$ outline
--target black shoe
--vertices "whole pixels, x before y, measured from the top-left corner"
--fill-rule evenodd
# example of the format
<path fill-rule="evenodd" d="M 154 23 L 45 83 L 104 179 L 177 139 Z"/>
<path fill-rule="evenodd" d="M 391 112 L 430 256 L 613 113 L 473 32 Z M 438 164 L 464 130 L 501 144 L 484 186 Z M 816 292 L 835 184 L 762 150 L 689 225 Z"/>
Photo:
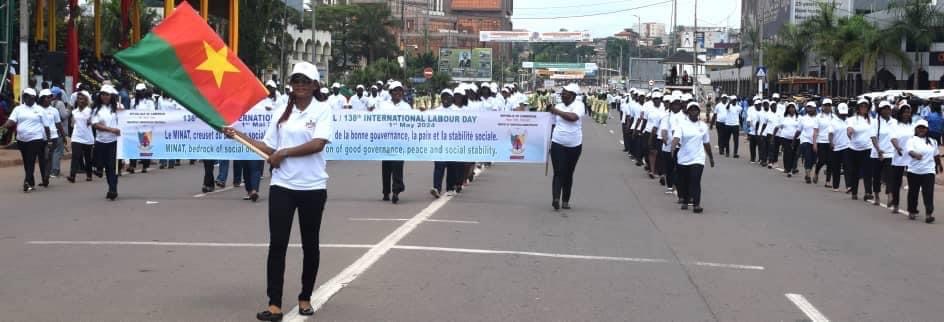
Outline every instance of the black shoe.
<path fill-rule="evenodd" d="M 384 194 L 382 200 L 385 201 L 390 201 L 390 199 L 389 194 Z"/>
<path fill-rule="evenodd" d="M 208 193 L 214 191 L 214 188 L 211 186 L 206 186 L 202 187 L 202 192 L 204 193 Z"/>
<path fill-rule="evenodd" d="M 48 178 L 44 179 L 43 179 L 41 184 L 38 186 L 41 186 L 45 188 L 48 188 L 50 183 Z"/>
<path fill-rule="evenodd" d="M 266 310 L 261 312 L 257 313 L 256 318 L 261 321 L 265 321 L 276 322 L 281 321 L 283 317 L 283 313 L 271 313 L 270 311 Z"/>
<path fill-rule="evenodd" d="M 149 172 L 148 171 L 148 170 L 149 169 L 145 168 L 140 172 L 145 173 Z"/>
<path fill-rule="evenodd" d="M 255 203 L 256 202 L 258 201 L 259 197 L 258 193 L 253 193 L 249 196 L 249 200 Z"/>
<path fill-rule="evenodd" d="M 689 208 L 688 204 L 687 203 L 683 203 L 680 208 L 682 210 L 688 210 Z"/>
<path fill-rule="evenodd" d="M 166 169 L 166 166 L 165 165 L 161 165 L 160 164 L 159 169 Z"/>
<path fill-rule="evenodd" d="M 788 172 L 786 176 L 789 178 L 791 178 L 792 177 L 792 173 L 790 173 Z"/>
<path fill-rule="evenodd" d="M 851 200 L 858 200 L 858 199 L 857 195 L 853 194 L 852 193 Z"/>
<path fill-rule="evenodd" d="M 660 185 L 665 186 L 666 184 L 666 182 L 665 177 L 660 177 L 659 181 Z"/>
<path fill-rule="evenodd" d="M 99 171 L 93 171 L 93 174 L 98 177 L 101 178 L 103 177 L 103 172 Z"/>
<path fill-rule="evenodd" d="M 739 159 L 739 155 L 735 154 L 733 157 L 733 158 L 738 159 Z"/>
<path fill-rule="evenodd" d="M 863 198 L 863 201 L 869 201 L 873 199 L 873 195 L 871 194 L 865 194 Z"/>
<path fill-rule="evenodd" d="M 698 206 L 696 206 L 693 208 L 693 212 L 697 214 L 703 213 L 704 209 Z"/>
<path fill-rule="evenodd" d="M 399 196 L 398 198 L 399 193 L 394 193 L 391 199 L 391 201 L 393 204 L 397 204 L 399 201 Z"/>
<path fill-rule="evenodd" d="M 135 173 L 135 169 L 133 168 L 127 168 L 127 170 L 126 170 L 129 174 L 133 174 Z"/>
<path fill-rule="evenodd" d="M 86 180 L 84 181 L 89 182 L 91 182 L 93 180 L 92 177 L 93 176 L 87 176 Z"/>
<path fill-rule="evenodd" d="M 571 209 L 569 202 L 563 202 L 561 206 L 561 208 L 567 210 Z"/>
<path fill-rule="evenodd" d="M 110 200 L 108 201 L 113 201 L 117 199 L 118 195 L 116 192 L 107 192 L 106 195 L 106 199 Z"/>
<path fill-rule="evenodd" d="M 433 188 L 430 190 L 430 194 L 435 198 L 437 198 L 437 199 L 441 197 L 441 194 L 439 190 L 435 188 Z"/>
<path fill-rule="evenodd" d="M 75 183 L 75 176 L 70 176 L 66 178 L 68 182 L 73 183 Z"/>
<path fill-rule="evenodd" d="M 220 188 L 224 188 L 226 186 L 225 183 L 225 182 L 220 181 L 216 181 L 216 186 Z"/>
<path fill-rule="evenodd" d="M 560 202 L 557 200 L 553 200 L 552 203 L 552 207 L 553 207 L 555 211 L 560 209 Z"/>
<path fill-rule="evenodd" d="M 805 183 L 807 184 L 811 184 L 812 182 L 811 178 L 808 176 L 807 176 L 803 179 L 805 179 Z"/>
<path fill-rule="evenodd" d="M 303 308 L 299 307 L 298 314 L 304 316 L 312 316 L 314 313 L 313 307 Z"/>
<path fill-rule="evenodd" d="M 931 216 L 927 216 L 925 222 L 928 224 L 930 224 L 934 222 L 935 221 L 935 217 Z"/>
<path fill-rule="evenodd" d="M 910 221 L 911 220 L 916 220 L 917 216 L 917 213 L 909 213 L 908 217 Z"/>

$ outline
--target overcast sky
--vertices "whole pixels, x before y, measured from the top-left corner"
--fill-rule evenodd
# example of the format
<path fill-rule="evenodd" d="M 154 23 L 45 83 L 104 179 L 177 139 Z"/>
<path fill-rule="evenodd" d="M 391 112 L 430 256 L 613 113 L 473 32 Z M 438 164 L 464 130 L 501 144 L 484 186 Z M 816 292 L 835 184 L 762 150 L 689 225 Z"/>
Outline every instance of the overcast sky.
<path fill-rule="evenodd" d="M 635 15 L 639 16 L 642 22 L 658 22 L 665 23 L 668 31 L 671 15 L 671 1 L 659 0 L 514 0 L 513 24 L 515 29 L 527 29 L 531 31 L 556 31 L 562 28 L 570 30 L 589 30 L 594 37 L 609 37 L 625 28 L 633 28 L 637 22 Z M 741 0 L 698 0 L 698 25 L 739 28 L 740 22 Z M 679 25 L 693 25 L 695 0 L 677 0 Z M 515 18 L 536 17 L 556 17 L 582 15 L 617 11 L 646 6 L 653 5 L 644 8 L 604 15 L 576 18 L 545 19 L 535 20 Z"/>

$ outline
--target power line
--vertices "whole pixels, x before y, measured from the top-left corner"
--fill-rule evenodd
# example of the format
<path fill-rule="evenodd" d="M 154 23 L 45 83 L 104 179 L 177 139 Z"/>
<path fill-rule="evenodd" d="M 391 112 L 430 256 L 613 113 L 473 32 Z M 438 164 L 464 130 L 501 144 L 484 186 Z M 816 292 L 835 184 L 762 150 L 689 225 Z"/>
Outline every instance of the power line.
<path fill-rule="evenodd" d="M 586 7 L 590 7 L 618 3 L 631 2 L 628 0 L 622 0 L 618 1 L 612 1 L 596 3 L 585 4 L 575 5 L 564 6 L 546 7 L 517 7 L 513 10 L 532 10 L 555 9 L 569 8 Z"/>
<path fill-rule="evenodd" d="M 667 4 L 673 2 L 671 0 L 630 8 L 607 12 L 594 13 L 590 14 L 567 16 L 545 17 L 512 17 L 513 20 L 545 20 L 556 19 L 579 18 L 586 17 L 607 15 L 624 12 L 636 10 L 659 5 Z"/>

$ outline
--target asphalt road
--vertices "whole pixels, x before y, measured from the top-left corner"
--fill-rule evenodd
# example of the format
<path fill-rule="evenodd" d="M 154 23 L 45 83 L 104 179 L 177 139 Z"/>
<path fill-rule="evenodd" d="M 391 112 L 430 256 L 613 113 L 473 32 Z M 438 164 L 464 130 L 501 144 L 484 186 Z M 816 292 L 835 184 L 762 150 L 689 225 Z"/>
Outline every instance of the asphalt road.
<path fill-rule="evenodd" d="M 717 167 L 706 169 L 703 185 L 705 214 L 685 212 L 621 152 L 617 125 L 585 124 L 585 146 L 577 171 L 573 210 L 556 212 L 550 208 L 550 177 L 544 177 L 544 165 L 496 165 L 488 169 L 458 197 L 433 201 L 430 195 L 432 163 L 407 163 L 407 190 L 400 205 L 380 202 L 379 162 L 330 162 L 329 198 L 322 227 L 322 257 L 314 303 L 321 306 L 312 321 L 669 321 L 939 321 L 944 314 L 944 269 L 944 226 L 913 222 L 886 209 L 848 200 L 846 196 L 748 164 L 748 160 L 719 158 Z M 29 195 L 20 192 L 21 168 L 0 168 L 0 313 L 0 321 L 254 321 L 254 314 L 265 307 L 266 193 L 257 205 L 241 200 L 240 188 L 199 196 L 202 165 L 121 177 L 118 202 L 105 202 L 103 182 L 69 184 L 62 179 Z M 286 274 L 285 309 L 293 308 L 301 262 L 300 248 L 290 249 Z M 291 313 L 287 320 L 302 320 Z"/>

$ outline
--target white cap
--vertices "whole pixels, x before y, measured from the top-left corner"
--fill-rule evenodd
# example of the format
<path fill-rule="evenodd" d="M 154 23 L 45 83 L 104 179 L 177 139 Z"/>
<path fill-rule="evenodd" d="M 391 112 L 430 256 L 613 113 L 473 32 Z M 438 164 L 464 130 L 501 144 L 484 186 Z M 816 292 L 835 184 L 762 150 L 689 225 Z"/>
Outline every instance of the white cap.
<path fill-rule="evenodd" d="M 36 91 L 32 88 L 25 88 L 22 93 L 25 95 L 36 96 L 38 96 L 37 95 Z"/>
<path fill-rule="evenodd" d="M 792 105 L 792 106 L 796 107 L 798 105 L 794 102 L 789 102 L 785 105 L 788 107 Z"/>
<path fill-rule="evenodd" d="M 277 85 L 275 81 L 270 79 L 271 80 L 269 80 L 265 82 L 265 86 L 275 88 L 277 88 Z"/>
<path fill-rule="evenodd" d="M 806 103 L 805 106 L 810 107 L 815 107 L 813 108 L 817 107 L 816 103 L 812 101 L 810 101 Z"/>
<path fill-rule="evenodd" d="M 842 114 L 848 114 L 849 112 L 849 108 L 847 104 L 845 103 L 839 103 L 837 107 L 837 113 Z"/>
<path fill-rule="evenodd" d="M 762 101 L 758 99 L 754 99 L 753 104 L 754 105 L 761 105 L 762 103 Z"/>
<path fill-rule="evenodd" d="M 441 95 L 447 94 L 451 96 L 453 95 L 453 93 L 450 89 L 446 88 L 447 89 L 443 89 L 440 94 Z"/>
<path fill-rule="evenodd" d="M 686 106 L 686 110 L 691 108 L 694 107 L 699 108 L 700 111 L 700 105 L 696 102 L 691 102 Z"/>
<path fill-rule="evenodd" d="M 906 106 L 909 108 L 911 108 L 911 105 L 906 101 L 902 101 L 898 106 L 898 108 L 902 108 Z"/>
<path fill-rule="evenodd" d="M 375 85 L 373 85 L 369 88 L 372 89 L 376 90 L 379 88 Z"/>
<path fill-rule="evenodd" d="M 138 91 L 142 91 L 147 89 L 147 87 L 146 85 L 142 83 L 139 83 L 135 86 L 135 90 Z"/>
<path fill-rule="evenodd" d="M 870 104 L 869 100 L 865 98 L 861 98 L 857 101 L 856 105 L 867 104 L 867 105 Z"/>
<path fill-rule="evenodd" d="M 341 85 L 339 83 L 335 82 L 334 82 L 331 87 L 334 88 L 341 88 Z"/>
<path fill-rule="evenodd" d="M 772 96 L 772 98 L 777 99 L 781 98 L 780 97 L 780 94 L 778 93 L 774 93 Z"/>
<path fill-rule="evenodd" d="M 681 98 L 675 95 L 669 95 L 666 100 L 671 104 L 672 103 L 676 102 L 680 102 L 681 100 Z"/>
<path fill-rule="evenodd" d="M 316 66 L 308 62 L 299 62 L 294 65 L 292 71 L 289 76 L 293 76 L 297 74 L 300 74 L 312 80 L 316 81 L 320 79 L 320 75 Z"/>
<path fill-rule="evenodd" d="M 89 92 L 82 90 L 83 91 L 79 91 L 78 94 L 84 96 L 91 102 L 92 100 L 92 98 Z"/>
<path fill-rule="evenodd" d="M 879 103 L 878 108 L 878 109 L 887 108 L 891 108 L 892 104 L 887 101 L 883 101 Z"/>
<path fill-rule="evenodd" d="M 926 120 L 922 119 L 917 121 L 914 127 L 915 129 L 922 126 L 926 128 L 928 127 L 928 123 Z"/>
<path fill-rule="evenodd" d="M 362 85 L 357 85 L 355 89 L 364 89 L 366 88 Z"/>
<path fill-rule="evenodd" d="M 822 105 L 833 104 L 833 101 L 831 99 L 827 98 L 825 98 L 824 100 L 823 98 Z"/>
<path fill-rule="evenodd" d="M 404 89 L 404 88 L 401 82 L 397 81 L 392 81 L 388 83 L 389 87 L 390 92 L 396 88 Z"/>
<path fill-rule="evenodd" d="M 111 85 L 104 85 L 100 87 L 100 92 L 106 93 L 112 95 L 118 95 L 118 91 Z"/>
<path fill-rule="evenodd" d="M 580 94 L 581 92 L 580 86 L 575 83 L 570 83 L 563 88 L 563 90 L 574 93 L 575 94 Z"/>
<path fill-rule="evenodd" d="M 652 98 L 655 99 L 660 99 L 664 96 L 663 95 L 662 93 L 657 91 L 652 94 Z"/>
<path fill-rule="evenodd" d="M 320 93 L 324 94 L 328 94 L 331 92 L 326 88 L 321 88 L 320 91 Z"/>
<path fill-rule="evenodd" d="M 51 90 L 47 89 L 42 89 L 39 93 L 39 97 L 47 96 L 51 96 L 53 95 Z"/>
<path fill-rule="evenodd" d="M 506 87 L 504 87 L 501 89 L 501 93 L 502 92 L 510 93 L 510 89 Z"/>

